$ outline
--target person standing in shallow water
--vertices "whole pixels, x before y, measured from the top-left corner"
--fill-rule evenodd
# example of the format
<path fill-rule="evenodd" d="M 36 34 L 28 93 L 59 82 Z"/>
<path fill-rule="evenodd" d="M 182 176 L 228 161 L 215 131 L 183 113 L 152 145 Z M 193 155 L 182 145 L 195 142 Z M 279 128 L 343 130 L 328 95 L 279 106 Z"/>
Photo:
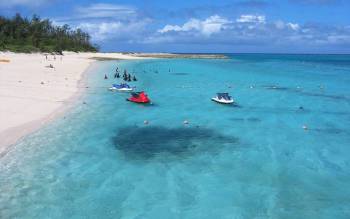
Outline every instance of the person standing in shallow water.
<path fill-rule="evenodd" d="M 105 74 L 104 78 L 105 80 L 108 79 L 107 75 Z"/>

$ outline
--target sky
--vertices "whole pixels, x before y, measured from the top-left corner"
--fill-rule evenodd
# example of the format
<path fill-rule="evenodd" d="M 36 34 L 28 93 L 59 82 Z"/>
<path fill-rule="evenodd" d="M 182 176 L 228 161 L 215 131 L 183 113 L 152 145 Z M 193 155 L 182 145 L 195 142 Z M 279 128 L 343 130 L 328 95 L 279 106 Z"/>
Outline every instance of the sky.
<path fill-rule="evenodd" d="M 91 35 L 92 42 L 100 46 L 101 51 L 159 52 L 208 53 L 341 53 L 350 53 L 350 0 L 211 0 L 185 0 L 179 1 L 143 0 L 105 0 L 99 1 L 85 0 L 0 0 L 0 15 L 8 17 L 14 16 L 17 12 L 27 17 L 37 14 L 42 18 L 48 18 L 56 25 L 68 24 L 73 28 L 80 28 Z"/>

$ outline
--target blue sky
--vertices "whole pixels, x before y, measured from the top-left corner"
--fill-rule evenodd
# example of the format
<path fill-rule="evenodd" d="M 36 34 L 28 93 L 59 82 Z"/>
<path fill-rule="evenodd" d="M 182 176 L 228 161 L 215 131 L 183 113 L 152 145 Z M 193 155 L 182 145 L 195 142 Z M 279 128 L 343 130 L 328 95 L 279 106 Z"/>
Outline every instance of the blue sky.
<path fill-rule="evenodd" d="M 350 53 L 350 0 L 222 0 L 218 1 L 200 0 L 172 1 L 150 0 L 127 0 L 116 1 L 106 0 L 102 1 L 84 0 L 12 0 L 8 1 L 0 0 L 0 14 L 4 16 L 12 16 L 17 12 L 29 17 L 34 13 L 39 15 L 43 18 L 48 18 L 58 25 L 67 24 L 75 28 L 80 28 L 90 33 L 92 40 L 100 46 L 102 51 L 134 51 L 157 52 L 256 52 L 283 53 Z"/>

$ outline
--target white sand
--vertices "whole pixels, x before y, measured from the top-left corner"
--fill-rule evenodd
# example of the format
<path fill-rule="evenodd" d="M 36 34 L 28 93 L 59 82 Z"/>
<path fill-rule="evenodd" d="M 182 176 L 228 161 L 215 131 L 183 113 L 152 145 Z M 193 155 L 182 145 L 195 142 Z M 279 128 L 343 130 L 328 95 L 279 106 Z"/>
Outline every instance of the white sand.
<path fill-rule="evenodd" d="M 83 78 L 84 72 L 94 60 L 90 58 L 95 57 L 126 59 L 138 59 L 138 57 L 130 56 L 117 53 L 64 53 L 64 56 L 59 56 L 47 55 L 47 61 L 44 54 L 18 54 L 0 51 L 0 154 L 5 152 L 9 147 L 21 138 L 26 135 L 33 132 L 49 121 L 58 116 L 72 104 L 84 87 L 79 82 Z M 45 67 L 51 64 L 55 67 L 53 68 Z M 11 61 L 9 62 L 1 62 L 3 59 Z"/>

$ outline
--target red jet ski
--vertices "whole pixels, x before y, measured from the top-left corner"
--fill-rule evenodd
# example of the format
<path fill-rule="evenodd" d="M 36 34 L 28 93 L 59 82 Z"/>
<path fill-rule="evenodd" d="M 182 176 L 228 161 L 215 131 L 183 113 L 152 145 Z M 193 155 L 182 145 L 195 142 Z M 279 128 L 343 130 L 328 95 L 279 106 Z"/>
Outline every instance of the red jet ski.
<path fill-rule="evenodd" d="M 141 92 L 135 92 L 131 93 L 132 96 L 131 97 L 126 100 L 128 101 L 138 103 L 149 103 L 150 101 L 150 100 L 147 95 L 147 93 L 146 95 L 143 91 Z"/>

